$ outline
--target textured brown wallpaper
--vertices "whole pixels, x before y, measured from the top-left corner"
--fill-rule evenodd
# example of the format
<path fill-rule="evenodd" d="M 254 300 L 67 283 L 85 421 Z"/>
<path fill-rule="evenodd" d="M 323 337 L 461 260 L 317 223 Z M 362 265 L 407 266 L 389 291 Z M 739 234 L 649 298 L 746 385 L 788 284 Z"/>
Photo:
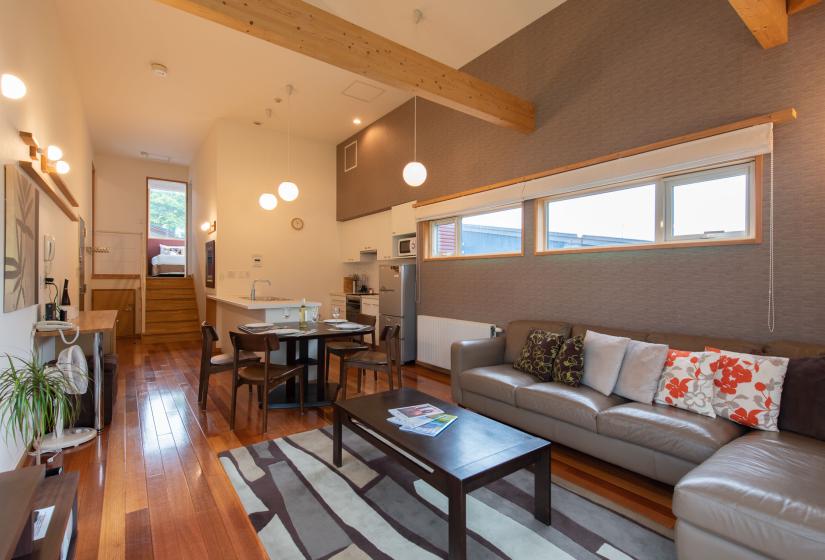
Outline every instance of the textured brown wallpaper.
<path fill-rule="evenodd" d="M 358 197 L 349 197 L 350 183 L 339 183 L 339 219 L 351 218 L 407 200 L 430 198 L 793 106 L 800 111 L 799 121 L 778 127 L 775 134 L 777 330 L 773 336 L 767 332 L 767 245 L 545 256 L 532 256 L 532 206 L 526 207 L 526 257 L 421 263 L 421 313 L 504 324 L 515 318 L 562 319 L 593 324 L 767 340 L 773 338 L 825 342 L 825 83 L 825 6 L 821 5 L 791 17 L 790 44 L 766 51 L 758 45 L 727 2 L 716 0 L 571 0 L 467 65 L 465 70 L 535 102 L 539 126 L 533 134 L 522 135 L 427 102 L 419 102 L 419 159 L 427 165 L 430 179 L 420 189 L 411 189 L 397 179 L 407 156 L 387 157 L 385 167 L 358 185 Z M 388 123 L 411 111 L 404 105 L 378 123 Z M 386 137 L 404 138 L 410 129 L 383 130 Z"/>

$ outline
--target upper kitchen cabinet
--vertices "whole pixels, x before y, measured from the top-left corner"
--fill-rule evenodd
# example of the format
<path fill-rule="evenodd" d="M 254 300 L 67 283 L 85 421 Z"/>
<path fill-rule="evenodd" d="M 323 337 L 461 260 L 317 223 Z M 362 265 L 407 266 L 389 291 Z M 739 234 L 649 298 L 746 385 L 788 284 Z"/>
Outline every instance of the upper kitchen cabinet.
<path fill-rule="evenodd" d="M 391 207 L 391 233 L 393 236 L 412 235 L 416 234 L 416 226 L 413 207 L 414 201 Z"/>
<path fill-rule="evenodd" d="M 384 211 L 340 223 L 341 257 L 343 262 L 358 262 L 362 260 L 371 260 L 371 256 L 380 260 L 392 259 L 391 211 Z"/>

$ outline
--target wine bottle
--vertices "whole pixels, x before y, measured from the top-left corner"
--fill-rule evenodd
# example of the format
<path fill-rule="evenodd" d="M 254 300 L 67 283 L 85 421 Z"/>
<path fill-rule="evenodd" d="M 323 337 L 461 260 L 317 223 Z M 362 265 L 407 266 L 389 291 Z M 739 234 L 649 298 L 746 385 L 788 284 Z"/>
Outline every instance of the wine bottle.
<path fill-rule="evenodd" d="M 69 280 L 64 278 L 64 283 L 62 296 L 61 303 L 61 307 L 67 307 L 71 305 L 68 289 Z"/>

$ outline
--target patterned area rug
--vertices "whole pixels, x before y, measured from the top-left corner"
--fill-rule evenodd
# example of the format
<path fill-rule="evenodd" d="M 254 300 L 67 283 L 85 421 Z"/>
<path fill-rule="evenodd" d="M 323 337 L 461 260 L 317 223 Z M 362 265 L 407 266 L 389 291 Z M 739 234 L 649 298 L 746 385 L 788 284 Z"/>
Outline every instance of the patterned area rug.
<path fill-rule="evenodd" d="M 447 557 L 447 498 L 352 432 L 344 430 L 344 466 L 339 470 L 332 465 L 331 427 L 239 448 L 220 454 L 220 460 L 267 552 L 274 559 L 361 560 L 370 558 L 422 560 Z M 472 559 L 504 558 L 521 559 L 675 559 L 673 542 L 629 520 L 554 484 L 552 488 L 552 526 L 545 526 L 532 517 L 533 474 L 525 469 L 469 494 L 467 503 L 468 557 Z"/>

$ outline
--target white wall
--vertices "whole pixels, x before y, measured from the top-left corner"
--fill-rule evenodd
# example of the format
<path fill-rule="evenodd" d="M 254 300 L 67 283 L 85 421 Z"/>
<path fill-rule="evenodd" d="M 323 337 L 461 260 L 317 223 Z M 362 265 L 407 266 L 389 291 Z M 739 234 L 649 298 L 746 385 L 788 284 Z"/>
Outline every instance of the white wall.
<path fill-rule="evenodd" d="M 63 148 L 65 158 L 73 168 L 63 179 L 81 206 L 76 210 L 91 226 L 91 171 L 92 149 L 79 92 L 72 73 L 72 66 L 62 42 L 62 29 L 50 1 L 24 2 L 17 0 L 0 0 L 0 73 L 8 72 L 20 76 L 28 86 L 28 94 L 23 100 L 11 101 L 0 96 L 0 165 L 26 159 L 28 152 L 18 135 L 18 130 L 31 131 L 41 142 L 56 144 Z M 39 197 L 40 204 L 38 245 L 42 248 L 42 236 L 48 232 L 56 237 L 56 254 L 52 272 L 57 279 L 70 278 L 70 298 L 77 303 L 78 275 L 77 267 L 78 243 L 78 229 L 42 191 Z M 28 355 L 31 347 L 30 336 L 32 324 L 37 319 L 37 307 L 32 307 L 4 315 L 0 302 L 0 354 Z M 20 442 L 9 441 L 0 436 L 0 472 L 16 467 L 24 448 Z M 0 214 L 0 232 L 5 228 L 3 210 Z M 41 291 L 41 305 L 45 300 L 45 292 Z M 4 433 L 4 427 L 0 426 L 0 434 Z"/>
<path fill-rule="evenodd" d="M 330 292 L 339 291 L 344 268 L 340 261 L 335 195 L 335 145 L 292 136 L 291 176 L 300 188 L 300 198 L 290 203 L 280 200 L 276 210 L 264 211 L 257 203 L 259 195 L 264 192 L 276 192 L 277 184 L 287 176 L 286 134 L 237 121 L 223 120 L 216 124 L 192 164 L 193 224 L 195 230 L 201 222 L 216 219 L 216 292 L 222 295 L 248 294 L 252 279 L 269 279 L 273 286 L 258 285 L 260 294 L 320 301 L 327 311 Z M 199 293 L 203 295 L 203 244 L 208 237 L 197 230 L 194 237 L 199 245 L 193 250 L 198 259 L 194 272 Z M 295 231 L 289 223 L 296 217 L 302 218 L 305 225 L 302 231 Z M 263 256 L 263 267 L 252 268 L 252 257 L 255 253 Z"/>
<path fill-rule="evenodd" d="M 205 318 L 205 297 L 207 293 L 214 294 L 216 290 L 212 288 L 205 288 L 205 242 L 215 238 L 217 247 L 221 223 L 218 223 L 218 231 L 208 234 L 200 230 L 200 224 L 207 221 L 211 222 L 217 220 L 218 154 L 217 127 L 213 127 L 203 142 L 190 167 L 191 213 L 190 250 L 188 256 L 188 260 L 194 280 L 200 317 Z"/>
<path fill-rule="evenodd" d="M 95 154 L 94 159 L 96 176 L 95 195 L 95 230 L 100 231 L 114 231 L 140 234 L 145 247 L 145 241 L 147 206 L 147 177 L 187 182 L 189 177 L 189 168 L 185 166 L 107 154 Z M 90 298 L 92 289 L 137 289 L 136 300 L 136 333 L 142 332 L 143 300 L 140 279 L 98 279 L 92 278 L 89 284 Z M 141 273 L 146 274 L 145 254 L 141 258 Z M 88 242 L 91 246 L 91 224 L 88 224 L 89 234 Z"/>

